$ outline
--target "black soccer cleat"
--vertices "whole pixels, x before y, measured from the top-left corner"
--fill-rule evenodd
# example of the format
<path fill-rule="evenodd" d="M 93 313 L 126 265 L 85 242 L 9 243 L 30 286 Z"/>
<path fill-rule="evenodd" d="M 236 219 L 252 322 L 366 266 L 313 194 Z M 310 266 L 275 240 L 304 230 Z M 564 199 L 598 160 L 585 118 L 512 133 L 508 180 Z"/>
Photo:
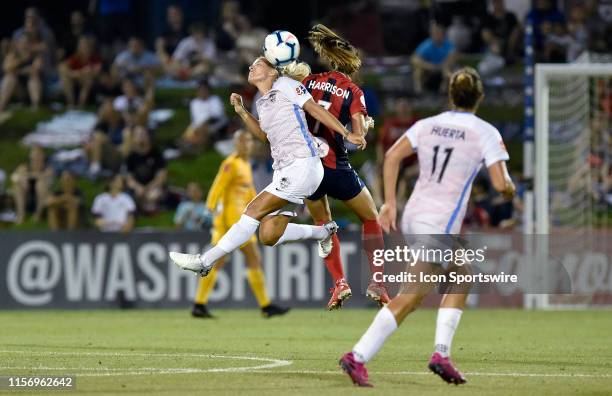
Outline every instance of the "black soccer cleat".
<path fill-rule="evenodd" d="M 191 311 L 191 315 L 196 318 L 209 319 L 214 319 L 215 317 L 209 311 L 206 305 L 204 304 L 194 304 Z"/>
<path fill-rule="evenodd" d="M 285 314 L 291 309 L 286 307 L 281 307 L 274 304 L 270 304 L 265 307 L 261 308 L 262 316 L 265 318 L 269 318 L 275 316 L 280 316 Z"/>

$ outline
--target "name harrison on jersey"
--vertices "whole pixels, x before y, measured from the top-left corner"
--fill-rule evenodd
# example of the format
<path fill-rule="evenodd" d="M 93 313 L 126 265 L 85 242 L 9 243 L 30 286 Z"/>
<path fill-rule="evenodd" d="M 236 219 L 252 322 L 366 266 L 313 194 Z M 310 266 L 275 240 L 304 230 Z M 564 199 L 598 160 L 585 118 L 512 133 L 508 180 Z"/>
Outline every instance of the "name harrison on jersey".
<path fill-rule="evenodd" d="M 325 91 L 343 98 L 346 99 L 349 97 L 350 91 L 336 86 L 328 82 L 324 82 L 312 80 L 308 82 L 308 90 L 320 90 Z"/>
<path fill-rule="evenodd" d="M 464 140 L 465 142 L 465 131 L 456 129 L 439 127 L 440 126 L 434 126 L 431 132 L 431 135 L 435 135 L 452 139 L 459 140 Z"/>

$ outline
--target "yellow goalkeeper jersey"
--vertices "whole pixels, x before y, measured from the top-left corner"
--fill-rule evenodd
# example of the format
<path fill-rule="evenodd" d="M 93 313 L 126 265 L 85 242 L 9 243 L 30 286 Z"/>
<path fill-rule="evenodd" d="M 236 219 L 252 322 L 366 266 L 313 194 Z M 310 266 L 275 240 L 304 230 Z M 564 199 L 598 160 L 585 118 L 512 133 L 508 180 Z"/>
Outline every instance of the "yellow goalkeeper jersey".
<path fill-rule="evenodd" d="M 253 182 L 252 170 L 249 162 L 239 157 L 234 153 L 227 157 L 222 163 L 211 187 L 208 194 L 207 201 L 207 207 L 215 214 L 214 227 L 226 229 L 238 221 L 247 205 L 256 195 L 256 193 Z"/>

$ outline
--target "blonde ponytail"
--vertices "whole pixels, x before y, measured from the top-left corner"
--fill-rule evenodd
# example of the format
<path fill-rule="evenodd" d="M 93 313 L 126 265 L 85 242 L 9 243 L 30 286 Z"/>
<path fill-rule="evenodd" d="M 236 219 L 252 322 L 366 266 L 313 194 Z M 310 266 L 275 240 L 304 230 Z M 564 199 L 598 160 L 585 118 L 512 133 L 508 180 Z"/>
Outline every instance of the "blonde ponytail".
<path fill-rule="evenodd" d="M 361 66 L 361 60 L 359 51 L 346 40 L 324 25 L 322 24 L 316 24 L 309 32 L 308 38 L 316 53 L 334 69 L 346 74 L 350 75 L 356 72 Z"/>
<path fill-rule="evenodd" d="M 294 61 L 279 69 L 282 75 L 293 79 L 297 81 L 302 82 L 307 76 L 311 74 L 311 69 L 309 65 L 304 62 L 300 62 Z"/>

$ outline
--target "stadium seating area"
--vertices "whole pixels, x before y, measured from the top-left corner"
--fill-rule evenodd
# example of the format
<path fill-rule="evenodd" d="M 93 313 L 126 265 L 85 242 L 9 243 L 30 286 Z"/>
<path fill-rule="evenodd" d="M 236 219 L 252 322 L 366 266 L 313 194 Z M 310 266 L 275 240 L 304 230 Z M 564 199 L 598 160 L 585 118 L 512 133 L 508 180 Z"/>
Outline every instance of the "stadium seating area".
<path fill-rule="evenodd" d="M 60 21 L 47 19 L 48 6 L 24 8 L 21 25 L 1 40 L 0 53 L 3 63 L 0 96 L 0 223 L 8 227 L 65 229 L 102 227 L 92 217 L 92 205 L 105 189 L 123 191 L 137 209 L 135 223 L 120 229 L 127 232 L 140 227 L 172 227 L 173 211 L 186 196 L 185 188 L 191 181 L 200 184 L 205 194 L 221 158 L 232 148 L 228 140 L 240 124 L 228 107 L 229 92 L 240 91 L 251 107 L 256 91 L 245 82 L 246 68 L 260 52 L 261 43 L 274 21 L 262 18 L 250 1 L 216 1 L 201 19 L 181 2 L 168 4 L 156 29 L 142 29 L 142 22 L 131 24 L 140 15 L 139 2 L 99 1 L 94 8 L 76 8 Z M 484 117 L 501 126 L 513 157 L 513 176 L 521 180 L 522 56 L 523 24 L 533 23 L 537 59 L 544 62 L 571 62 L 585 51 L 608 52 L 612 49 L 610 26 L 599 13 L 598 2 L 566 1 L 563 10 L 550 1 L 536 1 L 519 16 L 501 0 L 487 1 L 473 2 L 468 15 L 463 1 L 366 1 L 343 7 L 322 6 L 313 10 L 313 19 L 322 20 L 340 31 L 366 55 L 363 69 L 358 77 L 365 90 L 370 113 L 377 118 L 377 127 L 370 137 L 370 149 L 353 157 L 379 203 L 381 199 L 380 178 L 383 151 L 413 122 L 445 106 L 444 83 L 449 72 L 458 65 L 474 65 L 484 77 L 488 98 Z M 519 220 L 520 198 L 508 203 L 497 197 L 483 177 L 475 188 L 467 221 L 473 227 L 511 227 Z M 271 178 L 270 159 L 266 147 L 259 147 L 252 163 L 258 188 Z M 402 190 L 408 193 L 417 175 L 414 163 L 406 165 Z M 317 70 L 321 69 L 304 43 L 303 58 Z M 335 217 L 342 218 L 347 213 L 334 206 Z M 407 18 L 416 22 L 406 27 Z M 347 214 L 345 225 L 353 219 Z"/>

